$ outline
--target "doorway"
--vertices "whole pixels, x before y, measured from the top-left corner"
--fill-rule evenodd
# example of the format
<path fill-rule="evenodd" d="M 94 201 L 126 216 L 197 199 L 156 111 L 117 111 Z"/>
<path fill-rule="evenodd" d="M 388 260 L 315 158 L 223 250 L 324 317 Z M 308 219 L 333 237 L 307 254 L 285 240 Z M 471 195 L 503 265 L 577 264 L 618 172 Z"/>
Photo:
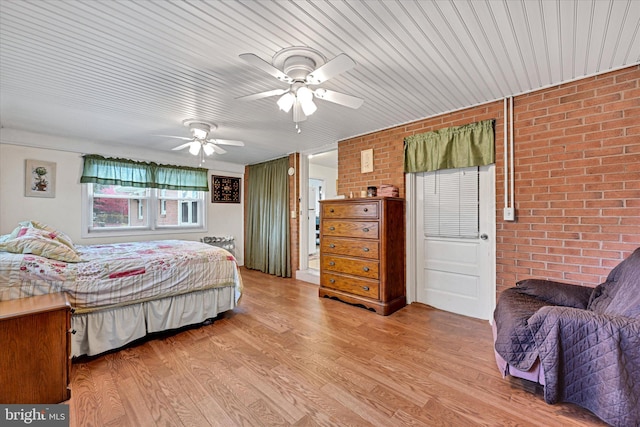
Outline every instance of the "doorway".
<path fill-rule="evenodd" d="M 296 271 L 296 278 L 319 285 L 319 200 L 337 198 L 337 184 L 338 168 L 337 145 L 312 153 L 303 153 L 301 160 L 300 189 L 301 187 L 300 202 L 300 270 Z"/>
<path fill-rule="evenodd" d="M 308 265 L 309 269 L 319 270 L 319 229 L 320 219 L 319 215 L 320 209 L 319 201 L 324 199 L 324 193 L 323 189 L 325 185 L 324 179 L 313 178 L 309 178 L 308 205 L 308 213 L 307 217 L 308 221 L 308 250 L 309 258 Z"/>
<path fill-rule="evenodd" d="M 309 225 L 308 230 L 309 254 L 309 269 L 319 271 L 319 222 L 320 208 L 319 201 L 322 200 L 335 198 L 337 193 L 337 177 L 338 169 L 337 150 L 331 150 L 308 155 L 308 183 L 309 193 L 308 197 Z"/>
<path fill-rule="evenodd" d="M 413 257 L 414 297 L 416 301 L 444 310 L 481 319 L 490 319 L 495 305 L 495 206 L 494 165 L 487 166 L 445 170 L 411 175 L 414 183 L 411 193 L 414 212 L 411 229 L 414 237 L 407 240 L 413 247 Z"/>

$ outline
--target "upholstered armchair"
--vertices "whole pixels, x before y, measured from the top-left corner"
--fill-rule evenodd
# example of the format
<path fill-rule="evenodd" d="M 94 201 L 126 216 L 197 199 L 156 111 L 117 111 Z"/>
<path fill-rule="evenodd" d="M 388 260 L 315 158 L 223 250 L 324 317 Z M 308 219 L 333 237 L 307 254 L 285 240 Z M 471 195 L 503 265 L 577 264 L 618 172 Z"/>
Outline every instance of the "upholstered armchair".
<path fill-rule="evenodd" d="M 524 280 L 501 294 L 494 315 L 494 329 L 496 360 L 503 375 L 512 375 L 544 384 L 544 398 L 547 403 L 572 402 L 590 410 L 608 423 L 615 426 L 640 426 L 640 247 L 610 272 L 605 282 L 593 288 L 537 279 Z"/>

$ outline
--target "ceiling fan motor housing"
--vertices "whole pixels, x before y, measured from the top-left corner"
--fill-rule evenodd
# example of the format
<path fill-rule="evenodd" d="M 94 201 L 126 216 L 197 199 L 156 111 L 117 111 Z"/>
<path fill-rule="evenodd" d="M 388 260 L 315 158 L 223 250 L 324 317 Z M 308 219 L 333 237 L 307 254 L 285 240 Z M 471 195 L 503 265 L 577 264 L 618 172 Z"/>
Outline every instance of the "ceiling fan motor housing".
<path fill-rule="evenodd" d="M 312 72 L 316 67 L 316 63 L 311 58 L 300 56 L 293 56 L 286 59 L 284 65 L 284 73 L 291 77 L 295 81 L 299 81 L 303 82 L 306 78 L 308 74 Z"/>
<path fill-rule="evenodd" d="M 217 126 L 212 124 L 197 121 L 193 120 L 184 120 L 183 124 L 189 128 L 194 138 L 200 140 L 206 140 L 212 130 L 215 130 Z"/>

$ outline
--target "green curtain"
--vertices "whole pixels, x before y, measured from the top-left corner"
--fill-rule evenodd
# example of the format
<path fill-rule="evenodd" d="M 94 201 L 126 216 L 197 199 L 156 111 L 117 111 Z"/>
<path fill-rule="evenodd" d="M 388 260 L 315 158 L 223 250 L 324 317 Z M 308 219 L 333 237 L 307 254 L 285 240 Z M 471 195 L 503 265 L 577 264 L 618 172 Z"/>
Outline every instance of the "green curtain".
<path fill-rule="evenodd" d="M 495 143 L 494 120 L 488 120 L 461 126 L 451 127 L 406 137 L 404 141 L 404 169 L 405 173 L 433 171 L 443 169 L 462 168 L 466 167 L 487 165 L 495 162 Z"/>
<path fill-rule="evenodd" d="M 176 190 L 201 191 L 209 192 L 208 181 L 208 170 L 203 168 L 197 168 L 169 165 L 163 165 L 150 162 L 142 162 L 117 158 L 107 158 L 97 155 L 85 155 L 81 183 L 94 183 L 106 185 L 117 185 L 144 188 L 154 188 Z"/>
<path fill-rule="evenodd" d="M 288 157 L 254 165 L 248 166 L 247 213 L 245 229 L 245 267 L 282 277 L 291 277 L 291 270 L 289 214 Z"/>

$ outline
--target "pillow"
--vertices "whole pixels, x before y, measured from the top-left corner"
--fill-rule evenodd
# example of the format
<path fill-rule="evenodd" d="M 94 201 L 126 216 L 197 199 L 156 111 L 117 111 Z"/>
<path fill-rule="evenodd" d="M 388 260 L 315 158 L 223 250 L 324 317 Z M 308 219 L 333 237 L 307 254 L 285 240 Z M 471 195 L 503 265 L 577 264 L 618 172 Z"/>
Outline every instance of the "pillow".
<path fill-rule="evenodd" d="M 65 244 L 50 236 L 55 234 L 41 229 L 22 227 L 18 237 L 0 243 L 0 251 L 5 251 L 13 253 L 38 255 L 43 257 L 60 261 L 71 262 L 81 262 L 82 260 L 75 250 L 69 247 Z"/>
<path fill-rule="evenodd" d="M 75 250 L 74 244 L 70 237 L 66 234 L 57 230 L 49 225 L 34 220 L 24 221 L 18 224 L 22 227 L 34 228 L 47 231 L 55 234 L 54 240 L 57 240 L 71 248 Z"/>
<path fill-rule="evenodd" d="M 519 293 L 529 295 L 550 304 L 571 307 L 581 309 L 586 309 L 588 305 L 590 297 L 594 288 L 541 279 L 527 279 L 515 283 Z"/>

